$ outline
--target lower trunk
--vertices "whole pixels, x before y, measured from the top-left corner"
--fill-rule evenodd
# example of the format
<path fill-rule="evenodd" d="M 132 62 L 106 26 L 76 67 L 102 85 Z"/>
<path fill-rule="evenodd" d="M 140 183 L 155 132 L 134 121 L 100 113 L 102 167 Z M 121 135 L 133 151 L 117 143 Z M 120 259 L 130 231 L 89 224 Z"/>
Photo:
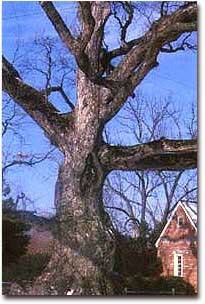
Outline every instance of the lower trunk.
<path fill-rule="evenodd" d="M 104 177 L 99 181 L 99 176 L 95 175 L 95 181 L 92 177 L 94 168 L 89 167 L 90 173 L 86 169 L 83 175 L 79 176 L 74 169 L 72 171 L 70 164 L 66 164 L 61 168 L 59 178 L 63 186 L 61 194 L 58 201 L 57 210 L 57 235 L 51 259 L 44 273 L 36 279 L 28 294 L 35 295 L 66 295 L 70 288 L 74 295 L 113 295 L 112 275 L 115 244 L 113 240 L 106 229 L 108 216 L 103 210 L 101 203 L 101 191 Z"/>

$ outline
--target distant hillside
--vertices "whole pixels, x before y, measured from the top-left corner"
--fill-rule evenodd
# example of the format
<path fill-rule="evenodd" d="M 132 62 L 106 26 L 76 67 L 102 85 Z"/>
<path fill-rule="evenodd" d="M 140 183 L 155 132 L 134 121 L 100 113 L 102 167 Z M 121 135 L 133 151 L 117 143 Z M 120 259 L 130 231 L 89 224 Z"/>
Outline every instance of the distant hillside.
<path fill-rule="evenodd" d="M 3 217 L 15 220 L 19 220 L 23 222 L 29 226 L 29 230 L 25 233 L 30 237 L 30 241 L 28 247 L 28 253 L 33 253 L 31 254 L 40 253 L 48 253 L 53 240 L 54 240 L 54 236 L 53 236 L 55 229 L 56 225 L 55 224 L 55 218 L 47 218 L 40 216 L 36 215 L 34 212 L 22 210 L 13 210 L 4 208 L 3 211 Z"/>

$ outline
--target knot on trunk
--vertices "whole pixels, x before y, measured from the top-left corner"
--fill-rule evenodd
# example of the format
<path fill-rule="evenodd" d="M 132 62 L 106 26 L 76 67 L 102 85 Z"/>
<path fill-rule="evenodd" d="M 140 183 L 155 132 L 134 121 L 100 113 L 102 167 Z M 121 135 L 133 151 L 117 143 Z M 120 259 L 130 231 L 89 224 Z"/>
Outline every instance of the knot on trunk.
<path fill-rule="evenodd" d="M 99 160 L 97 156 L 94 152 L 90 152 L 85 162 L 85 165 L 84 170 L 81 176 L 80 185 L 80 189 L 83 196 L 90 194 L 93 190 L 94 192 L 100 190 L 100 186 L 102 185 L 104 174 L 102 167 Z"/>

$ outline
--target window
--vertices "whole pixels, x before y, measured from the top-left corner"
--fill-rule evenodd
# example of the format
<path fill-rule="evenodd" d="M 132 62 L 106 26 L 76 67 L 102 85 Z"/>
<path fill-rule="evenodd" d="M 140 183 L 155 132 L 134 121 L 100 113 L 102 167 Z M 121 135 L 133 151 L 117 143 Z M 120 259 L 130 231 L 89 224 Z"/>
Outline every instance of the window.
<path fill-rule="evenodd" d="M 177 219 L 177 225 L 178 227 L 182 227 L 184 224 L 184 218 L 181 216 L 180 215 Z"/>
<path fill-rule="evenodd" d="M 181 254 L 174 253 L 174 276 L 183 277 L 183 255 Z"/>

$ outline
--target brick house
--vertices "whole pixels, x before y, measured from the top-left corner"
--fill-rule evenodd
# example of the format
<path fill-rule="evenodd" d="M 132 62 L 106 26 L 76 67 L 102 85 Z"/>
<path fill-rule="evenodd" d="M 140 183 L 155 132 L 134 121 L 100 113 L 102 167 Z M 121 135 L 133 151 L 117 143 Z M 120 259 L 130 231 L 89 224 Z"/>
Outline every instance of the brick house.
<path fill-rule="evenodd" d="M 185 203 L 183 202 L 179 202 L 174 209 L 172 213 L 160 235 L 155 245 L 156 245 L 158 252 L 158 256 L 161 257 L 163 270 L 162 275 L 165 276 L 174 276 L 181 277 L 187 282 L 191 284 L 197 292 L 197 205 L 192 203 L 192 204 Z"/>

